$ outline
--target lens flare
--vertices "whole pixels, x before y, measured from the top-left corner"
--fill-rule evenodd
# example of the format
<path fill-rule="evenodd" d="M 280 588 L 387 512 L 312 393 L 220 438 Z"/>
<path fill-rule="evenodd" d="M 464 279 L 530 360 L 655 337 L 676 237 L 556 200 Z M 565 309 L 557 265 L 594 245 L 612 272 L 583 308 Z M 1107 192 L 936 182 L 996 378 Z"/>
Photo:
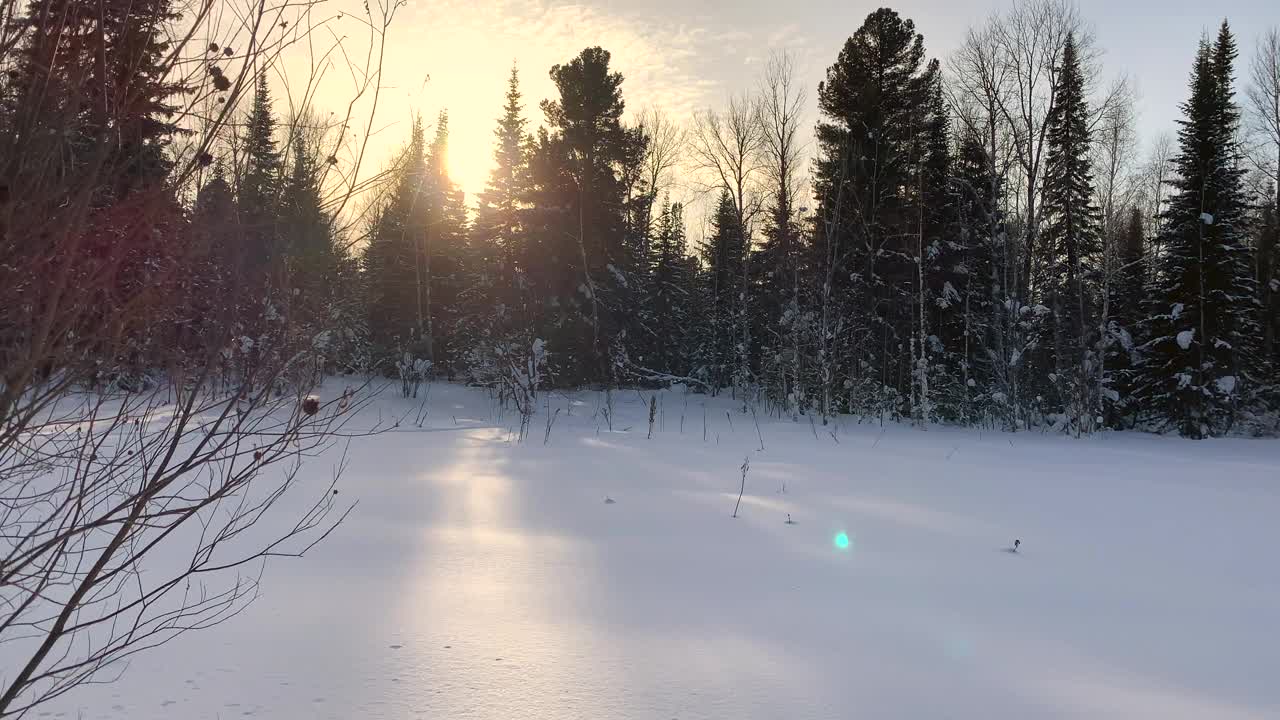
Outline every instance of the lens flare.
<path fill-rule="evenodd" d="M 836 548 L 843 550 L 850 548 L 850 537 L 844 532 L 840 532 L 835 535 L 833 542 Z"/>

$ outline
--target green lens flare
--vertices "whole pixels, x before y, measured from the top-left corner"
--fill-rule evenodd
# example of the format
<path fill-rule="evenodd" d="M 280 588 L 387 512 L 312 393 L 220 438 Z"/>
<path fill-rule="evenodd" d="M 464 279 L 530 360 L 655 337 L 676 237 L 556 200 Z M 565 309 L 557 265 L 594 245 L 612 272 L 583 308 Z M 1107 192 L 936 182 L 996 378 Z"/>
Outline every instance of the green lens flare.
<path fill-rule="evenodd" d="M 844 532 L 838 532 L 834 538 L 834 544 L 836 548 L 843 550 L 849 548 L 850 544 L 850 537 Z"/>

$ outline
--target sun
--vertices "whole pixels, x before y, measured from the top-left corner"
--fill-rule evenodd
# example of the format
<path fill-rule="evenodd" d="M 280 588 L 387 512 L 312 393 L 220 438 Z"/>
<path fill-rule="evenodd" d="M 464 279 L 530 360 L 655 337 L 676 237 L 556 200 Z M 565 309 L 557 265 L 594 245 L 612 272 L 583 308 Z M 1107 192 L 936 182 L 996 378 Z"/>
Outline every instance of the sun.
<path fill-rule="evenodd" d="M 456 121 L 451 110 L 448 167 L 451 180 L 466 193 L 467 205 L 474 206 L 478 196 L 485 188 L 494 164 L 493 130 L 491 121 L 482 123 L 468 116 L 465 122 Z M 470 110 L 464 111 L 467 116 L 475 114 Z"/>

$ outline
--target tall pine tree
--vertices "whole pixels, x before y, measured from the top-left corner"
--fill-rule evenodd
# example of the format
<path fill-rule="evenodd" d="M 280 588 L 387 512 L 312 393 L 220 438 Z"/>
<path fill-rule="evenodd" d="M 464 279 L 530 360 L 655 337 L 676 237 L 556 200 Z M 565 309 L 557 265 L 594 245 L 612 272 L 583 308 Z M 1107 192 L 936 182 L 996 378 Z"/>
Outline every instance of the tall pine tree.
<path fill-rule="evenodd" d="M 426 279 L 426 304 L 428 355 L 438 371 L 452 375 L 459 369 L 456 359 L 463 350 L 453 342 L 461 320 L 465 291 L 470 287 L 469 268 L 473 264 L 467 230 L 467 213 L 464 194 L 450 178 L 448 162 L 449 130 L 447 111 L 442 111 L 438 116 L 435 136 L 430 146 L 425 168 L 426 174 L 418 204 L 422 217 L 423 264 L 421 272 Z"/>
<path fill-rule="evenodd" d="M 701 252 L 704 271 L 703 276 L 704 296 L 707 301 L 705 309 L 709 331 L 702 340 L 698 363 L 705 379 L 714 392 L 734 385 L 740 357 L 740 329 L 744 321 L 742 301 L 745 261 L 748 250 L 733 198 L 725 189 L 721 194 L 712 217 L 712 232 L 703 242 Z"/>
<path fill-rule="evenodd" d="M 1067 427 L 1078 433 L 1095 430 L 1100 411 L 1099 385 L 1095 376 L 1100 367 L 1099 338 L 1096 328 L 1099 301 L 1098 284 L 1102 249 L 1099 225 L 1100 213 L 1094 202 L 1094 189 L 1091 168 L 1089 118 L 1083 77 L 1074 37 L 1069 34 L 1064 45 L 1055 91 L 1056 103 L 1047 120 L 1048 145 L 1042 206 L 1045 218 L 1041 238 L 1050 256 L 1040 286 L 1053 313 L 1054 333 L 1052 360 L 1044 365 L 1058 381 L 1050 384 L 1056 390 Z"/>
<path fill-rule="evenodd" d="M 817 91 L 821 118 L 816 129 L 818 156 L 815 169 L 815 190 L 818 206 L 814 255 L 822 291 L 818 300 L 817 357 L 822 415 L 847 409 L 870 413 L 901 414 L 913 382 L 911 344 L 918 321 L 918 304 L 911 301 L 919 284 L 917 257 L 921 204 L 916 200 L 919 164 L 924 155 L 920 110 L 927 102 L 930 85 L 923 40 L 911 21 L 884 7 L 872 13 L 846 43 Z"/>
<path fill-rule="evenodd" d="M 1159 240 L 1161 252 L 1155 259 L 1152 292 L 1147 304 L 1146 334 L 1138 389 L 1145 408 L 1156 425 L 1172 425 L 1184 436 L 1198 438 L 1221 434 L 1231 429 L 1241 404 L 1249 398 L 1254 344 L 1257 334 L 1254 281 L 1246 225 L 1248 218 L 1238 140 L 1239 111 L 1234 102 L 1233 65 L 1237 49 L 1225 20 L 1215 43 L 1202 40 L 1191 75 L 1189 100 L 1183 105 L 1176 170 Z"/>
<path fill-rule="evenodd" d="M 240 224 L 243 232 L 244 252 L 242 272 L 255 277 L 280 270 L 277 266 L 282 259 L 279 218 L 281 179 L 281 154 L 277 147 L 275 136 L 277 123 L 274 113 L 266 73 L 262 72 L 257 79 L 254 96 L 246 119 L 243 137 L 242 163 L 238 180 L 238 200 Z"/>
<path fill-rule="evenodd" d="M 540 132 L 531 158 L 528 202 L 533 208 L 524 215 L 527 238 L 523 248 L 522 266 L 540 304 L 540 331 L 553 353 L 552 371 L 566 382 L 614 382 L 618 376 L 617 346 L 625 320 L 627 290 L 624 270 L 632 254 L 627 246 L 626 197 L 620 170 L 628 157 L 629 137 L 621 122 L 624 105 L 621 89 L 622 75 L 610 69 L 610 54 L 600 47 L 587 48 L 566 64 L 554 66 L 549 73 L 558 91 L 558 99 L 544 101 L 541 106 L 549 126 Z"/>
<path fill-rule="evenodd" d="M 531 140 L 526 131 L 517 67 L 513 65 L 509 78 L 502 114 L 495 129 L 494 167 L 485 190 L 481 192 L 470 236 L 470 257 L 457 336 L 465 372 L 472 382 L 491 385 L 504 376 L 504 361 L 515 348 L 532 347 L 534 318 L 530 286 L 525 277 L 523 250 L 525 235 L 522 214 L 529 189 L 529 156 Z"/>
<path fill-rule="evenodd" d="M 377 210 L 369 229 L 369 239 L 362 260 L 367 291 L 368 324 L 374 359 L 387 371 L 407 357 L 410 362 L 430 359 L 425 296 L 427 292 L 423 246 L 425 231 L 421 202 L 422 189 L 426 174 L 425 130 L 420 119 L 416 119 L 409 142 L 393 167 L 395 184 L 391 194 Z"/>

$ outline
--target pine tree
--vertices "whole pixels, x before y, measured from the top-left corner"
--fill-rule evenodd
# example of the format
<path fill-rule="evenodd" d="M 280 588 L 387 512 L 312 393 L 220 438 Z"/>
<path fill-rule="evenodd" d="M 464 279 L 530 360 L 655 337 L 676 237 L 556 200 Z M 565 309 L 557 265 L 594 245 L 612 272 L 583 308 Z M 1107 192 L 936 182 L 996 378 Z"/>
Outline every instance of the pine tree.
<path fill-rule="evenodd" d="M 954 417 L 960 392 L 958 386 L 962 374 L 953 351 L 959 311 L 957 284 L 962 245 L 953 238 L 954 222 L 953 195 L 950 185 L 952 159 L 950 148 L 950 119 L 943 93 L 940 62 L 932 60 L 921 79 L 922 97 L 914 115 L 915 131 L 913 140 L 916 156 L 913 181 L 916 209 L 914 247 L 910 249 L 915 270 L 912 302 L 911 371 L 911 416 L 916 424 L 922 426 L 931 423 L 939 403 L 945 417 Z"/>
<path fill-rule="evenodd" d="M 332 219 L 324 209 L 321 193 L 319 164 L 313 152 L 306 147 L 305 140 L 300 133 L 293 139 L 288 170 L 283 183 L 280 206 L 281 244 L 289 258 L 291 285 L 305 295 L 321 293 L 335 271 L 341 252 L 336 246 Z"/>
<path fill-rule="evenodd" d="M 178 321 L 183 285 L 191 285 L 188 216 L 169 180 L 172 164 L 166 150 L 181 131 L 174 122 L 174 97 L 188 89 L 174 74 L 168 45 L 177 17 L 167 0 L 120 1 L 36 0 L 8 7 L 4 45 L 4 89 L 0 94 L 0 194 L 4 194 L 0 233 L 18 257 L 35 258 L 53 276 L 65 270 L 75 287 L 83 328 L 65 327 L 57 332 L 73 344 L 99 342 L 105 322 L 110 318 L 118 357 L 100 347 L 86 349 L 106 372 L 119 359 L 126 373 L 171 351 L 165 344 Z M 60 284 L 24 294 L 26 304 L 67 307 L 65 297 L 41 298 L 38 292 L 66 292 Z M 19 278 L 0 280 L 15 289 L 28 283 L 29 266 L 18 263 Z M 157 309 L 144 314 L 115 311 L 143 305 Z"/>
<path fill-rule="evenodd" d="M 687 334 L 691 313 L 696 310 L 690 305 L 690 278 L 685 252 L 685 231 L 682 204 L 664 201 L 656 226 L 652 250 L 651 284 L 650 301 L 654 340 L 653 362 L 649 367 L 657 372 L 680 377 L 688 375 L 690 353 L 686 345 L 691 338 Z"/>
<path fill-rule="evenodd" d="M 273 110 L 267 78 L 264 71 L 258 78 L 252 103 L 246 120 L 243 141 L 243 159 L 238 185 L 238 202 L 240 223 L 245 236 L 245 248 L 244 271 L 254 276 L 267 272 L 275 273 L 282 258 L 279 220 L 281 179 L 281 155 L 276 144 L 275 135 L 277 123 Z"/>
<path fill-rule="evenodd" d="M 527 236 L 521 264 L 540 304 L 540 336 L 554 349 L 552 372 L 564 381 L 615 381 L 623 358 L 617 356 L 625 320 L 626 279 L 622 271 L 631 256 L 626 244 L 625 189 L 619 172 L 628 152 L 628 136 L 620 121 L 624 106 L 621 90 L 622 74 L 609 70 L 610 53 L 598 47 L 587 48 L 567 64 L 554 66 L 550 74 L 560 98 L 541 103 L 549 127 L 540 131 L 531 156 L 528 202 L 533 208 L 524 214 Z"/>
<path fill-rule="evenodd" d="M 425 279 L 422 275 L 424 222 L 420 202 L 426 172 L 425 151 L 425 132 L 421 120 L 416 119 L 409 142 L 394 166 L 395 189 L 373 218 L 369 232 L 370 239 L 362 259 L 368 296 L 368 323 L 375 361 L 388 370 L 407 356 L 411 362 L 430 359 L 424 299 L 426 292 Z"/>
<path fill-rule="evenodd" d="M 1004 187 L 1002 180 L 993 167 L 982 138 L 970 132 L 962 135 L 956 155 L 951 183 L 955 198 L 953 206 L 956 218 L 954 255 L 952 269 L 952 288 L 956 295 L 947 320 L 940 320 L 949 351 L 957 358 L 960 384 L 955 419 L 965 424 L 983 421 L 996 409 L 991 400 L 1001 387 L 997 382 L 997 358 L 1003 357 L 999 327 L 1004 289 L 1001 281 L 1005 276 L 997 262 L 1004 239 L 1002 207 Z"/>
<path fill-rule="evenodd" d="M 1100 340 L 1096 331 L 1099 299 L 1098 283 L 1101 261 L 1100 212 L 1093 202 L 1094 190 L 1091 170 L 1089 118 L 1082 72 L 1073 35 L 1067 35 L 1055 90 L 1055 105 L 1047 120 L 1048 147 L 1042 205 L 1045 218 L 1041 238 L 1050 254 L 1041 286 L 1055 318 L 1053 356 L 1046 364 L 1054 375 L 1068 427 L 1079 433 L 1094 430 L 1100 410 L 1095 374 L 1101 365 L 1097 351 Z"/>
<path fill-rule="evenodd" d="M 497 384 L 504 354 L 512 348 L 532 347 L 533 310 L 522 263 L 522 244 L 526 238 L 521 218 L 528 189 L 528 158 L 531 140 L 526 132 L 517 68 L 512 66 L 502 114 L 495 129 L 494 165 L 485 191 L 481 192 L 470 239 L 470 262 L 465 271 L 466 279 L 457 341 L 465 371 L 472 382 L 488 385 Z"/>
<path fill-rule="evenodd" d="M 330 369 L 339 367 L 361 369 L 367 364 L 364 352 L 366 322 L 355 261 L 349 256 L 332 218 L 326 209 L 321 189 L 322 175 L 318 154 L 300 132 L 293 140 L 287 172 L 284 178 L 279 209 L 280 242 L 287 259 L 288 283 L 292 293 L 284 298 L 289 304 L 294 327 L 309 338 L 314 348 L 319 351 Z"/>
<path fill-rule="evenodd" d="M 739 369 L 739 332 L 743 321 L 740 297 L 742 292 L 744 261 L 747 250 L 733 197 L 725 190 L 721 194 L 712 217 L 712 233 L 702 244 L 701 253 L 704 268 L 703 279 L 706 312 L 709 332 L 703 340 L 699 356 L 706 380 L 715 392 L 735 385 L 735 376 Z"/>
<path fill-rule="evenodd" d="M 426 339 L 430 344 L 430 358 L 438 369 L 452 375 L 458 368 L 455 361 L 462 351 L 453 341 L 462 317 L 463 292 L 469 287 L 468 277 L 469 267 L 473 265 L 467 233 L 467 214 L 464 194 L 450 179 L 448 165 L 448 114 L 443 110 L 438 117 L 435 136 L 431 144 L 426 162 L 426 177 L 419 206 L 423 214 L 423 234 L 424 244 L 422 276 L 426 278 L 428 329 Z"/>
<path fill-rule="evenodd" d="M 495 164 L 485 191 L 480 194 L 473 234 L 473 241 L 491 261 L 497 274 L 499 287 L 512 288 L 516 283 L 514 278 L 519 269 L 518 258 L 522 198 L 527 192 L 528 153 L 530 140 L 525 130 L 526 121 L 523 116 L 518 71 L 513 65 L 509 78 L 503 113 L 494 132 L 496 143 L 494 155 Z M 510 302 L 514 299 L 507 297 L 505 301 Z"/>
<path fill-rule="evenodd" d="M 1202 40 L 1190 79 L 1191 98 L 1183 105 L 1184 119 L 1180 121 L 1177 171 L 1159 239 L 1161 253 L 1155 258 L 1153 290 L 1147 304 L 1146 334 L 1138 388 L 1143 404 L 1158 425 L 1174 425 L 1183 436 L 1198 438 L 1222 434 L 1232 427 L 1238 407 L 1249 398 L 1254 342 L 1257 334 L 1254 281 L 1247 239 L 1247 210 L 1237 135 L 1239 119 L 1232 86 L 1235 43 L 1225 21 L 1214 44 Z"/>
<path fill-rule="evenodd" d="M 806 401 L 802 348 L 806 343 L 807 329 L 803 320 L 803 294 L 807 285 L 803 227 L 796 217 L 797 210 L 794 206 L 794 190 L 787 183 L 793 181 L 785 172 L 775 172 L 766 212 L 763 244 L 750 260 L 758 287 L 752 293 L 757 311 L 752 319 L 751 337 L 758 338 L 761 374 L 766 386 L 766 392 L 796 420 Z"/>
<path fill-rule="evenodd" d="M 188 89 L 169 72 L 170 25 L 179 18 L 169 0 L 107 0 L 101 3 L 78 0 L 38 0 L 27 5 L 27 14 L 13 24 L 23 40 L 17 65 L 12 71 L 13 88 L 12 103 L 3 115 L 17 119 L 12 137 L 16 142 L 33 142 L 29 134 L 60 128 L 59 139 L 76 151 L 67 155 L 72 173 L 90 168 L 99 151 L 107 155 L 99 172 L 111 180 L 100 201 L 120 200 L 135 190 L 157 191 L 173 166 L 165 151 L 174 137 L 182 132 L 173 119 L 176 109 L 171 99 Z"/>
<path fill-rule="evenodd" d="M 192 265 L 187 295 L 182 304 L 190 313 L 191 322 L 183 324 L 180 332 L 190 335 L 180 339 L 184 350 L 196 351 L 201 348 L 221 345 L 243 311 L 239 304 L 242 294 L 240 285 L 243 279 L 237 272 L 241 253 L 239 232 L 229 219 L 234 217 L 236 210 L 234 195 L 223 161 L 214 162 L 208 181 L 199 190 L 193 210 L 191 228 L 194 251 L 188 261 Z"/>
<path fill-rule="evenodd" d="M 1145 225 L 1141 208 L 1132 207 L 1117 252 L 1117 268 L 1112 283 L 1110 303 L 1111 317 L 1107 331 L 1112 340 L 1110 349 L 1106 356 L 1106 365 L 1113 380 L 1104 390 L 1110 389 L 1115 393 L 1104 401 L 1108 426 L 1115 428 L 1129 425 L 1136 409 L 1134 394 L 1134 362 L 1135 340 L 1140 334 L 1149 280 Z"/>
<path fill-rule="evenodd" d="M 921 205 L 915 200 L 917 163 L 923 156 L 919 112 L 928 99 L 929 79 L 924 63 L 924 44 L 913 23 L 887 8 L 873 12 L 845 44 L 818 91 L 821 118 L 816 130 L 818 154 L 815 170 L 815 192 L 818 202 L 814 260 L 819 274 L 817 371 L 820 375 L 820 409 L 824 416 L 844 408 L 870 413 L 901 413 L 913 379 L 910 349 L 919 305 L 909 301 L 920 281 L 915 262 Z"/>

